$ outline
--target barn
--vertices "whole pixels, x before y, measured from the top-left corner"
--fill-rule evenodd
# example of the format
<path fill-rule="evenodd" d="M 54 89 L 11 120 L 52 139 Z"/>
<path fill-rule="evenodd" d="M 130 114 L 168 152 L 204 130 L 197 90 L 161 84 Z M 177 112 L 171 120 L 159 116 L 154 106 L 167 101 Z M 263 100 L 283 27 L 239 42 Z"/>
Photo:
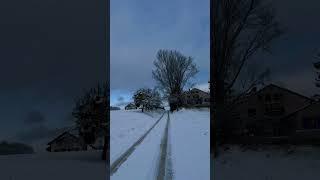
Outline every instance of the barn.
<path fill-rule="evenodd" d="M 47 151 L 52 152 L 71 151 L 76 151 L 87 150 L 87 146 L 82 139 L 74 135 L 69 132 L 65 132 L 63 133 L 48 143 Z"/>

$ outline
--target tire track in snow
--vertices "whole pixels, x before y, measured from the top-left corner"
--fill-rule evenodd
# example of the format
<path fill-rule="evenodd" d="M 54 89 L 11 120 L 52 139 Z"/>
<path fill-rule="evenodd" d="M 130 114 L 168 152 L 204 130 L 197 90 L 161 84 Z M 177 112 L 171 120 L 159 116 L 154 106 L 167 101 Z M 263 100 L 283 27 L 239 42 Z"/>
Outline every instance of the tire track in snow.
<path fill-rule="evenodd" d="M 164 134 L 161 142 L 160 149 L 160 156 L 158 164 L 156 179 L 159 180 L 172 180 L 173 178 L 172 164 L 171 160 L 171 156 L 170 145 L 168 140 L 169 134 L 169 128 L 170 122 L 169 111 L 168 113 L 167 120 Z"/>
<path fill-rule="evenodd" d="M 111 164 L 110 171 L 110 176 L 112 176 L 118 169 L 128 158 L 134 151 L 139 144 L 141 144 L 141 143 L 145 138 L 151 131 L 160 121 L 163 117 L 165 113 L 165 111 L 161 116 L 147 132 L 143 135 L 127 150 L 118 158 Z"/>

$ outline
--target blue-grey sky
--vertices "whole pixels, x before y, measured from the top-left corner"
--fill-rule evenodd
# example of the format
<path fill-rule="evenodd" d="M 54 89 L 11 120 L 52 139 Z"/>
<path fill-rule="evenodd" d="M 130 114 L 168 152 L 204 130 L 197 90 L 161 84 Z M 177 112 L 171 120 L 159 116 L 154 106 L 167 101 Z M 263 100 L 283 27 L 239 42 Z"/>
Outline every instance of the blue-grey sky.
<path fill-rule="evenodd" d="M 200 1 L 194 0 L 165 0 L 161 1 L 139 0 L 111 0 L 111 39 L 110 43 L 111 49 L 111 57 L 110 61 L 111 69 L 111 97 L 110 101 L 111 105 L 119 105 L 118 103 L 130 101 L 133 91 L 142 87 L 152 87 L 156 84 L 152 78 L 153 61 L 155 60 L 156 53 L 160 49 L 174 49 L 179 51 L 185 55 L 193 57 L 200 71 L 193 81 L 200 85 L 207 84 L 209 79 L 209 58 L 209 19 L 209 0 L 204 0 Z"/>
<path fill-rule="evenodd" d="M 106 20 L 105 13 L 105 1 L 75 0 L 57 0 L 53 1 L 35 0 L 30 1 L 20 0 L 14 1 L 0 1 L 0 103 L 0 140 L 11 138 L 23 131 L 29 133 L 33 133 L 37 138 L 37 132 L 33 132 L 26 120 L 31 112 L 35 111 L 43 115 L 43 120 L 39 121 L 35 120 L 38 124 L 34 126 L 43 127 L 50 129 L 63 127 L 71 122 L 71 112 L 74 105 L 74 99 L 82 94 L 84 89 L 90 88 L 94 86 L 98 83 L 106 80 L 106 59 L 105 55 L 106 43 L 105 37 L 107 33 L 105 29 Z"/>

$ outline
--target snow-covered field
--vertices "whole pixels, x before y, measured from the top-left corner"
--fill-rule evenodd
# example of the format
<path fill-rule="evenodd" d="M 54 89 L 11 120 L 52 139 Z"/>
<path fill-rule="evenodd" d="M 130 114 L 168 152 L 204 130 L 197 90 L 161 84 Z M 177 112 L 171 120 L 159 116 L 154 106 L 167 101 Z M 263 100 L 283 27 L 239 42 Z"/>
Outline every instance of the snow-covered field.
<path fill-rule="evenodd" d="M 170 142 L 172 149 L 172 164 L 174 172 L 174 180 L 193 180 L 197 179 L 202 180 L 210 180 L 210 113 L 208 109 L 204 109 L 202 110 L 182 110 L 178 112 L 171 114 L 170 119 L 171 117 L 170 138 Z"/>
<path fill-rule="evenodd" d="M 320 147 L 302 146 L 290 148 L 290 151 L 284 148 L 280 148 L 276 146 L 266 147 L 256 150 L 249 150 L 243 151 L 243 149 L 237 146 L 231 146 L 231 149 L 222 153 L 214 162 L 213 170 L 215 179 L 218 180 L 222 179 L 235 180 L 243 179 L 262 180 L 282 180 L 286 179 L 291 180 L 300 180 L 304 179 L 309 180 L 318 180 L 320 176 Z"/>
<path fill-rule="evenodd" d="M 110 162 L 111 164 L 123 153 L 136 141 L 158 120 L 162 113 L 142 113 L 141 110 L 119 110 L 117 111 L 111 111 L 110 118 Z"/>
<path fill-rule="evenodd" d="M 210 121 L 209 119 L 210 113 L 208 109 L 200 110 L 183 110 L 169 114 L 170 119 L 167 144 L 166 169 L 170 174 L 173 173 L 173 179 L 178 180 L 191 180 L 195 179 L 204 180 L 210 179 Z M 146 137 L 142 142 L 111 177 L 112 180 L 129 179 L 133 179 L 146 180 L 155 179 L 159 173 L 159 166 L 161 149 L 168 115 L 166 114 Z M 115 111 L 111 113 L 111 159 L 115 159 L 126 150 L 154 124 L 161 114 L 157 113 L 153 117 L 135 112 L 125 111 Z"/>
<path fill-rule="evenodd" d="M 101 160 L 101 151 L 84 151 L 82 152 L 57 152 L 53 153 L 47 152 L 31 154 L 20 155 L 16 155 L 0 156 L 0 179 L 3 180 L 87 180 L 91 179 L 98 180 L 106 180 L 106 162 Z"/>

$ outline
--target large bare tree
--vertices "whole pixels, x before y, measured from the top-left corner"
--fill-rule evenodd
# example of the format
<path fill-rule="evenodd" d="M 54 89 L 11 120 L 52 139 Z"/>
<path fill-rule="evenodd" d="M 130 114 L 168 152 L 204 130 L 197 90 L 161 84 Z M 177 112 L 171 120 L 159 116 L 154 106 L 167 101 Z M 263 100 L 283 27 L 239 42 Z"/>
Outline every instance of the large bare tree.
<path fill-rule="evenodd" d="M 211 141 L 212 139 L 213 151 L 215 157 L 217 154 L 217 130 L 222 122 L 225 120 L 226 94 L 228 92 L 232 89 L 238 80 L 240 74 L 249 61 L 255 54 L 261 50 L 269 51 L 271 42 L 282 34 L 274 15 L 274 10 L 271 5 L 264 0 L 211 0 L 211 30 L 210 34 L 211 44 L 211 72 L 210 83 L 211 91 L 214 102 L 212 110 L 213 115 L 211 119 L 211 123 L 213 131 Z M 253 77 L 252 82 L 257 82 Z M 246 87 L 250 87 L 253 83 L 250 84 Z"/>
<path fill-rule="evenodd" d="M 173 50 L 159 50 L 157 54 L 157 58 L 154 62 L 155 69 L 152 71 L 153 77 L 157 82 L 160 89 L 163 90 L 164 94 L 169 97 L 170 108 L 172 111 L 173 105 L 171 104 L 176 104 L 180 102 L 179 98 L 183 91 L 183 90 L 187 85 L 192 86 L 191 81 L 190 83 L 191 78 L 195 76 L 198 72 L 196 65 L 192 57 L 187 57 L 177 51 Z M 175 99 L 176 103 L 171 103 L 173 98 Z"/>

